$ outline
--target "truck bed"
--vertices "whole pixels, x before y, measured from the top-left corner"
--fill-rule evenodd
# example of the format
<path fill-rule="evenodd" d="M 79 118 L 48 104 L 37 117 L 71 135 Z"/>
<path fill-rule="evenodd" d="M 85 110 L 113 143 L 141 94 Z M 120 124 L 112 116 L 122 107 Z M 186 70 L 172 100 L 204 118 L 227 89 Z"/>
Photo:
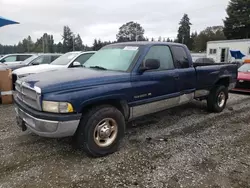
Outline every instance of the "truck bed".
<path fill-rule="evenodd" d="M 238 68 L 236 64 L 228 63 L 224 63 L 216 64 L 218 63 L 213 64 L 195 63 L 192 65 L 194 66 L 196 70 L 197 84 L 197 89 L 204 89 L 204 88 L 209 90 L 215 85 L 218 80 L 219 79 L 223 78 L 227 79 L 231 79 L 228 81 L 231 83 L 233 83 L 237 81 L 238 72 Z"/>

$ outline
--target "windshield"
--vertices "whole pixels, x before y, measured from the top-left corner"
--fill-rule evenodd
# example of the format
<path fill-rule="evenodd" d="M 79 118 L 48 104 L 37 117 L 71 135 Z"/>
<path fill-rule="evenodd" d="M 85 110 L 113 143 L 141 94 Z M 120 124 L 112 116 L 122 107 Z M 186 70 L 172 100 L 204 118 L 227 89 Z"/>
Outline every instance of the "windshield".
<path fill-rule="evenodd" d="M 245 64 L 241 66 L 238 70 L 240 72 L 250 72 L 250 64 Z"/>
<path fill-rule="evenodd" d="M 23 63 L 27 65 L 32 61 L 38 57 L 38 55 L 34 55 L 28 58 L 21 63 Z"/>
<path fill-rule="evenodd" d="M 74 52 L 71 52 L 67 53 L 61 56 L 52 62 L 51 65 L 66 65 L 71 62 L 74 58 L 80 54 L 80 52 L 78 53 Z"/>
<path fill-rule="evenodd" d="M 139 47 L 133 46 L 129 47 L 125 47 L 125 46 L 120 47 L 116 46 L 118 47 L 109 48 L 105 48 L 100 50 L 93 55 L 84 65 L 87 68 L 97 68 L 97 67 L 108 70 L 123 71 L 127 71 L 138 51 Z"/>

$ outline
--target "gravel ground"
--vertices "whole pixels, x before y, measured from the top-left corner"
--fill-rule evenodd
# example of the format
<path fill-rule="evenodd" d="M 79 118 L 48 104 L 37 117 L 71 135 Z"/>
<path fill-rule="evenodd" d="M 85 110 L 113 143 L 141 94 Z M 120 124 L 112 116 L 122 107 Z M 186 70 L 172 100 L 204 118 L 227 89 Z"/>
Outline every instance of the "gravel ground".
<path fill-rule="evenodd" d="M 250 187 L 250 96 L 231 94 L 227 107 L 221 114 L 208 114 L 205 103 L 196 102 L 153 115 L 130 123 L 122 146 L 118 152 L 107 157 L 94 159 L 87 157 L 82 151 L 77 151 L 72 147 L 70 138 L 60 139 L 52 139 L 42 138 L 27 132 L 22 132 L 16 127 L 14 110 L 12 105 L 6 106 L 0 106 L 0 188 L 16 187 L 21 188 L 70 187 L 74 188 L 81 187 L 103 188 L 108 187 L 148 187 L 152 188 L 171 187 L 223 187 L 227 188 L 232 187 Z"/>

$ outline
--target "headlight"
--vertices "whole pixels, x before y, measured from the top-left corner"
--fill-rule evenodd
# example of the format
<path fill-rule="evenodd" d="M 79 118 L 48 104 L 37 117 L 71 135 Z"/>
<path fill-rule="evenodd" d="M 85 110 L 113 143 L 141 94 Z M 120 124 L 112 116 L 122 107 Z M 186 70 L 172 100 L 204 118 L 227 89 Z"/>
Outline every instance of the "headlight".
<path fill-rule="evenodd" d="M 43 111 L 57 113 L 68 113 L 73 112 L 73 108 L 71 104 L 66 102 L 59 102 L 47 101 L 43 101 L 42 104 Z"/>

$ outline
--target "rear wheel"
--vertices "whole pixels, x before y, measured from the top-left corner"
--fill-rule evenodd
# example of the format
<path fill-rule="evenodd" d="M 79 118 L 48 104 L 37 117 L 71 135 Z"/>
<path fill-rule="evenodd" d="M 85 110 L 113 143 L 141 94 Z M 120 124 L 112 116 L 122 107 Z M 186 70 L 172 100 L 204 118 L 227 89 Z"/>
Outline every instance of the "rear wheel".
<path fill-rule="evenodd" d="M 209 111 L 218 113 L 224 110 L 225 107 L 227 102 L 228 96 L 228 89 L 224 86 L 217 86 L 213 89 L 212 89 L 208 97 L 207 102 L 208 109 Z"/>
<path fill-rule="evenodd" d="M 117 151 L 119 144 L 124 135 L 125 129 L 125 122 L 123 114 L 119 110 L 112 106 L 100 106 L 92 109 L 82 117 L 77 131 L 75 137 L 78 146 L 83 149 L 90 155 L 95 157 L 99 157 L 107 155 Z"/>

